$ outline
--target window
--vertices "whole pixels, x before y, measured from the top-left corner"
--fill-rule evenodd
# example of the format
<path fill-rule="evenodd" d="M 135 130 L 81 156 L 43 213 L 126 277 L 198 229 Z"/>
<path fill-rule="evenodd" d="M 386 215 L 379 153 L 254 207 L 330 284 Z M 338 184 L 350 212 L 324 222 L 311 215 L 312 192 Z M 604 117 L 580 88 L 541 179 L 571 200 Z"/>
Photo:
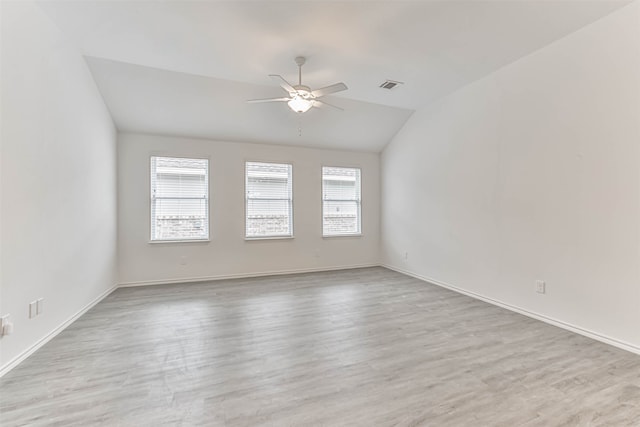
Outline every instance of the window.
<path fill-rule="evenodd" d="M 246 162 L 246 238 L 291 237 L 293 233 L 292 218 L 292 165 L 286 164 Z"/>
<path fill-rule="evenodd" d="M 361 182 L 360 177 L 361 173 L 360 169 L 354 168 L 328 167 L 322 167 L 322 174 L 323 196 L 323 236 L 357 235 L 361 234 Z"/>
<path fill-rule="evenodd" d="M 151 159 L 151 241 L 160 241 L 208 240 L 209 236 L 208 199 L 208 159 L 179 158 L 171 157 L 152 157 Z"/>

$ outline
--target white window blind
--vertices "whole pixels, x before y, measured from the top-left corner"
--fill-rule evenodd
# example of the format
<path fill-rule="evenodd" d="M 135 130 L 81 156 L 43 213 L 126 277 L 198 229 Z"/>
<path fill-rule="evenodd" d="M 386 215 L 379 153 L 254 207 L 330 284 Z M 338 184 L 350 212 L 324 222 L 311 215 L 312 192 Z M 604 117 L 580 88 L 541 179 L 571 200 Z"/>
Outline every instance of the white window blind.
<path fill-rule="evenodd" d="M 164 157 L 152 157 L 151 158 L 151 241 L 205 240 L 209 239 L 208 196 L 208 159 L 202 159 Z"/>
<path fill-rule="evenodd" d="M 293 226 L 292 221 L 293 213 L 292 190 L 292 165 L 271 163 L 246 162 L 246 238 L 289 237 L 293 235 Z"/>
<path fill-rule="evenodd" d="M 322 172 L 323 194 L 323 236 L 357 235 L 361 233 L 361 182 L 360 178 L 361 172 L 358 168 L 323 167 Z"/>

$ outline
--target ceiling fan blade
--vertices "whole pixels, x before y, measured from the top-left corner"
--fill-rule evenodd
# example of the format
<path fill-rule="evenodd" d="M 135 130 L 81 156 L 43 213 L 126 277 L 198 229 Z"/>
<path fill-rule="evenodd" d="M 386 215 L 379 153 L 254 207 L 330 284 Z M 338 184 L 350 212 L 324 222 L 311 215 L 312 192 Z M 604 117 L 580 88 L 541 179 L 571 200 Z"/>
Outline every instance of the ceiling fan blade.
<path fill-rule="evenodd" d="M 326 87 L 315 90 L 311 92 L 313 96 L 317 98 L 330 94 L 346 90 L 349 88 L 344 83 L 340 82 Z"/>
<path fill-rule="evenodd" d="M 285 90 L 289 93 L 296 92 L 296 89 L 283 78 L 282 76 L 278 75 L 269 75 L 269 77 L 277 83 Z"/>
<path fill-rule="evenodd" d="M 289 98 L 281 97 L 283 98 L 274 98 L 262 99 L 258 99 L 248 100 L 247 103 L 259 103 L 278 102 L 283 102 L 288 101 L 291 99 Z"/>
<path fill-rule="evenodd" d="M 314 106 L 322 108 L 329 107 L 342 111 L 344 111 L 344 109 L 340 107 L 330 104 L 325 101 L 324 101 L 316 99 L 313 100 Z"/>

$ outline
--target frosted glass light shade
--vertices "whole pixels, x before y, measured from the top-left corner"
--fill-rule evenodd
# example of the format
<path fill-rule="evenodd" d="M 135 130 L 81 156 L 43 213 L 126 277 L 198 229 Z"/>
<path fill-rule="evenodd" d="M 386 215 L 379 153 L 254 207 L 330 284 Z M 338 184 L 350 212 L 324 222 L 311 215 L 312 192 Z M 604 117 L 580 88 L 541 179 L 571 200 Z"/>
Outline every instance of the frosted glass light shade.
<path fill-rule="evenodd" d="M 303 113 L 309 110 L 312 106 L 312 101 L 303 98 L 298 96 L 296 96 L 288 102 L 289 107 L 295 112 L 299 113 Z"/>

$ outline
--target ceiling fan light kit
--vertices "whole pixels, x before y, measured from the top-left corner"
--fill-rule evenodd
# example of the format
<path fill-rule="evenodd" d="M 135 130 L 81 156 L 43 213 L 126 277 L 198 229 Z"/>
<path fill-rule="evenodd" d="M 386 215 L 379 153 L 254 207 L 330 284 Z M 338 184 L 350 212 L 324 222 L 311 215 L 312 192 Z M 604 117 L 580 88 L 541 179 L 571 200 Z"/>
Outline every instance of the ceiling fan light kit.
<path fill-rule="evenodd" d="M 312 107 L 313 101 L 308 100 L 296 95 L 294 98 L 288 101 L 288 105 L 294 112 L 299 113 L 303 113 L 307 111 Z"/>
<path fill-rule="evenodd" d="M 302 74 L 301 67 L 306 63 L 306 58 L 300 56 L 295 58 L 295 61 L 298 66 L 298 73 L 299 75 L 298 84 L 294 86 L 289 83 L 280 75 L 269 75 L 275 81 L 288 93 L 289 97 L 250 100 L 246 102 L 251 103 L 280 102 L 286 101 L 291 110 L 297 113 L 303 113 L 314 107 L 323 107 L 327 106 L 342 110 L 342 108 L 329 104 L 318 99 L 326 95 L 342 91 L 347 90 L 347 86 L 341 82 L 315 90 L 311 90 L 311 88 L 302 84 Z"/>

